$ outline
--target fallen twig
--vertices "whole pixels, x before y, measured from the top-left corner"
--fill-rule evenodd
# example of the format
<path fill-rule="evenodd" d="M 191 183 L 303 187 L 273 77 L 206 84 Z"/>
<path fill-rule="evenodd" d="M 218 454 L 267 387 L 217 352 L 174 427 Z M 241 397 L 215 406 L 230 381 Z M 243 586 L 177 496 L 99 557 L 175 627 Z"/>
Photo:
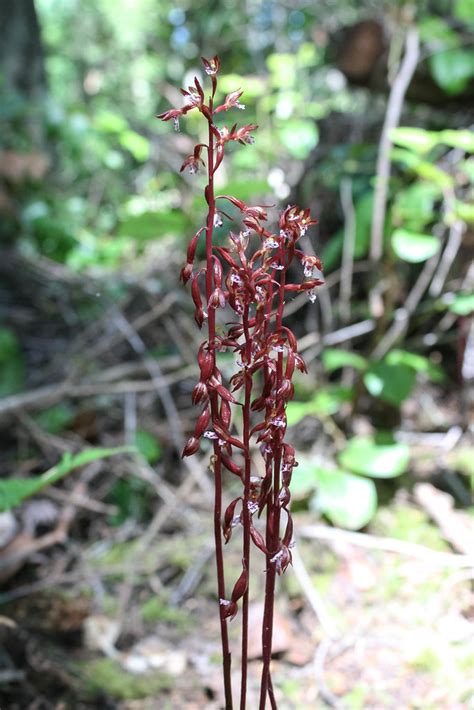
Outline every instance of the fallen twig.
<path fill-rule="evenodd" d="M 425 562 L 447 567 L 462 568 L 472 567 L 474 563 L 474 556 L 435 551 L 419 544 L 393 538 L 388 538 L 357 532 L 348 531 L 323 525 L 313 525 L 309 526 L 303 526 L 297 530 L 298 535 L 303 538 L 322 540 L 333 542 L 342 542 L 370 549 L 376 549 L 397 554 L 405 555 L 419 559 Z"/>
<path fill-rule="evenodd" d="M 339 637 L 339 633 L 336 626 L 327 611 L 323 601 L 312 583 L 303 561 L 297 547 L 292 550 L 292 564 L 294 573 L 304 594 L 315 614 L 325 634 L 332 639 Z"/>

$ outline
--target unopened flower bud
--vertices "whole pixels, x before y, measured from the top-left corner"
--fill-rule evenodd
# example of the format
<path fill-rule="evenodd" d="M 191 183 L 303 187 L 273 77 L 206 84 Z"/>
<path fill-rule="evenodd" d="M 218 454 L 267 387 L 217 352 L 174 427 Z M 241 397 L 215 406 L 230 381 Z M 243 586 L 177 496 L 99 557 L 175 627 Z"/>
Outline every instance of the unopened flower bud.
<path fill-rule="evenodd" d="M 182 458 L 195 454 L 198 450 L 200 445 L 199 443 L 199 439 L 193 436 L 187 442 L 183 450 L 182 454 Z"/>
<path fill-rule="evenodd" d="M 186 263 L 184 267 L 181 269 L 180 276 L 180 280 L 181 280 L 183 284 L 185 284 L 189 281 L 193 274 L 193 264 L 189 263 Z"/>
<path fill-rule="evenodd" d="M 207 387 L 204 382 L 200 381 L 195 386 L 193 390 L 192 397 L 192 403 L 195 405 L 203 402 L 207 400 L 208 394 Z"/>

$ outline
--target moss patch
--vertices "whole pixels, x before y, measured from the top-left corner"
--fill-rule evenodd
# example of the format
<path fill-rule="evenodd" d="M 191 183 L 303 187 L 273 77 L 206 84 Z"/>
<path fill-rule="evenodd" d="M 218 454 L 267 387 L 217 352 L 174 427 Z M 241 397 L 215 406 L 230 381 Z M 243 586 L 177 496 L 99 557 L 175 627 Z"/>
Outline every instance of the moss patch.
<path fill-rule="evenodd" d="M 168 690 L 172 687 L 172 679 L 168 676 L 156 672 L 136 675 L 127 672 L 116 662 L 107 658 L 102 658 L 84 663 L 81 669 L 85 679 L 85 684 L 89 694 L 94 695 L 99 692 L 110 696 L 118 700 L 130 700 L 141 699 L 154 696 L 161 692 Z"/>
<path fill-rule="evenodd" d="M 186 613 L 179 609 L 169 606 L 162 600 L 158 597 L 149 597 L 140 607 L 139 612 L 143 621 L 148 623 L 159 622 L 166 622 L 171 623 L 182 630 L 188 629 L 190 625 L 190 618 Z"/>
<path fill-rule="evenodd" d="M 411 506 L 399 504 L 392 508 L 380 508 L 371 524 L 371 531 L 375 533 L 423 545 L 432 549 L 441 551 L 445 551 L 449 550 L 449 546 L 441 539 L 439 531 L 428 519 L 424 512 Z"/>

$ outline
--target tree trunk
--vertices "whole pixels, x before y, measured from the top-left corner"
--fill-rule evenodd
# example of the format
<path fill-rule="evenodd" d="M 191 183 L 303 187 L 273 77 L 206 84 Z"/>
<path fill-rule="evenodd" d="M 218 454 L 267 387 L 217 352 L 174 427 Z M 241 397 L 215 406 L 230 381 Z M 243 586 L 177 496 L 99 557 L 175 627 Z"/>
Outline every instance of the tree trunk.
<path fill-rule="evenodd" d="M 36 99 L 42 96 L 46 88 L 46 79 L 44 67 L 44 58 L 41 40 L 39 24 L 33 0 L 1 0 L 0 5 L 0 71 L 3 81 L 3 93 L 15 93 L 29 99 Z"/>

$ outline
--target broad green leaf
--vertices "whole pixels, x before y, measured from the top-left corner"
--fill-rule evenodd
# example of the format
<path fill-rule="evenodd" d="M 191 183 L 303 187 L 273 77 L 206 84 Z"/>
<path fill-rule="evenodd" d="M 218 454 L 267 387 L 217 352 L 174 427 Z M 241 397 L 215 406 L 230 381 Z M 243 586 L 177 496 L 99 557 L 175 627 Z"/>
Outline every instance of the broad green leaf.
<path fill-rule="evenodd" d="M 315 491 L 318 485 L 317 470 L 317 466 L 310 456 L 302 455 L 298 457 L 298 466 L 294 469 L 292 477 L 291 486 L 292 498 L 295 500 L 307 499 L 309 495 Z"/>
<path fill-rule="evenodd" d="M 126 131 L 128 127 L 124 118 L 118 113 L 111 112 L 113 111 L 103 110 L 96 114 L 93 120 L 93 124 L 96 129 L 104 132 L 113 133 L 121 133 Z"/>
<path fill-rule="evenodd" d="M 248 76 L 236 74 L 223 74 L 219 76 L 219 89 L 225 94 L 232 92 L 238 89 L 242 89 L 244 93 L 242 97 L 242 100 L 245 105 L 247 99 L 259 97 L 265 92 L 266 82 L 264 79 L 257 76 Z"/>
<path fill-rule="evenodd" d="M 467 223 L 472 224 L 474 223 L 474 205 L 456 200 L 454 206 L 454 213 L 455 217 Z"/>
<path fill-rule="evenodd" d="M 459 170 L 463 172 L 471 183 L 474 183 L 474 157 L 469 158 L 459 162 L 458 166 Z"/>
<path fill-rule="evenodd" d="M 141 455 L 151 464 L 155 463 L 162 455 L 162 449 L 157 438 L 148 432 L 143 430 L 137 430 L 135 438 L 135 445 Z"/>
<path fill-rule="evenodd" d="M 277 53 L 271 54 L 267 57 L 267 65 L 270 71 L 272 84 L 277 88 L 288 88 L 294 85 L 296 80 L 296 56 L 288 53 Z"/>
<path fill-rule="evenodd" d="M 409 447 L 404 444 L 375 444 L 371 439 L 363 437 L 355 437 L 348 442 L 347 448 L 339 455 L 339 463 L 345 468 L 355 473 L 377 478 L 392 478 L 403 474 L 407 469 L 409 463 L 410 453 Z"/>
<path fill-rule="evenodd" d="M 332 386 L 319 389 L 312 399 L 306 402 L 290 402 L 287 407 L 287 419 L 289 427 L 296 424 L 307 415 L 319 416 L 328 416 L 336 413 L 344 402 L 350 401 L 352 397 L 352 389 L 347 387 L 337 386 Z"/>
<path fill-rule="evenodd" d="M 293 426 L 299 422 L 305 417 L 313 413 L 314 409 L 310 402 L 305 402 L 293 401 L 288 403 L 286 411 L 287 420 L 288 426 Z"/>
<path fill-rule="evenodd" d="M 389 135 L 391 140 L 395 143 L 411 150 L 419 154 L 424 154 L 428 152 L 439 142 L 436 133 L 419 128 L 404 127 L 400 127 L 391 130 Z"/>
<path fill-rule="evenodd" d="M 270 192 L 268 181 L 250 177 L 247 180 L 229 179 L 222 188 L 222 194 L 237 195 L 242 201 L 254 204 L 256 196 L 263 195 Z M 227 203 L 225 208 L 226 212 L 230 212 L 229 203 Z"/>
<path fill-rule="evenodd" d="M 312 121 L 304 120 L 288 120 L 279 130 L 279 137 L 281 142 L 288 150 L 290 154 L 296 158 L 301 159 L 306 158 L 314 147 L 318 144 L 319 134 L 316 124 Z"/>
<path fill-rule="evenodd" d="M 412 171 L 420 177 L 426 180 L 431 181 L 442 188 L 447 187 L 451 187 L 455 184 L 453 177 L 432 163 L 422 159 L 417 155 L 409 150 L 404 148 L 394 148 L 391 152 L 392 161 L 397 161 L 401 163 L 407 168 Z"/>
<path fill-rule="evenodd" d="M 393 232 L 391 239 L 391 245 L 396 255 L 400 258 L 411 263 L 419 263 L 427 260 L 439 251 L 440 247 L 440 241 L 434 236 L 412 232 L 406 229 L 398 229 Z"/>
<path fill-rule="evenodd" d="M 363 357 L 355 353 L 349 351 L 332 348 L 327 348 L 323 350 L 322 357 L 322 361 L 324 368 L 328 373 L 343 367 L 352 367 L 359 370 L 364 370 L 367 365 L 367 360 Z"/>
<path fill-rule="evenodd" d="M 447 145 L 451 147 L 457 147 L 469 152 L 474 152 L 474 131 L 467 129 L 448 129 L 441 131 L 430 131 L 419 128 L 409 127 L 400 127 L 391 130 L 390 135 L 391 140 L 396 144 L 408 149 L 417 155 L 422 155 L 428 152 L 437 145 Z"/>
<path fill-rule="evenodd" d="M 128 130 L 120 134 L 119 141 L 122 146 L 131 153 L 137 162 L 144 162 L 149 158 L 150 150 L 150 141 L 140 134 L 134 131 Z"/>
<path fill-rule="evenodd" d="M 436 218 L 434 205 L 435 201 L 442 198 L 442 189 L 436 184 L 425 182 L 416 182 L 416 183 L 398 192 L 396 196 L 392 210 L 392 216 L 393 222 L 398 224 L 403 223 L 407 229 L 416 232 L 421 230 Z"/>
<path fill-rule="evenodd" d="M 414 168 L 414 172 L 421 178 L 425 180 L 430 181 L 437 185 L 441 188 L 452 187 L 454 186 L 454 178 L 436 165 L 424 160 L 420 160 Z"/>
<path fill-rule="evenodd" d="M 453 130 L 447 129 L 440 132 L 440 142 L 449 146 L 459 148 L 467 152 L 474 153 L 474 131 L 466 129 L 462 130 L 463 129 Z"/>
<path fill-rule="evenodd" d="M 35 477 L 25 478 L 16 478 L 0 481 L 0 512 L 10 509 L 18 505 L 26 498 L 30 497 L 44 488 L 56 482 L 78 468 L 97 460 L 119 454 L 135 452 L 135 447 L 126 447 L 88 449 L 76 455 L 66 454 L 58 464 L 44 473 Z"/>
<path fill-rule="evenodd" d="M 335 525 L 354 530 L 358 530 L 368 524 L 376 512 L 377 506 L 377 495 L 375 486 L 372 480 L 355 475 L 339 469 L 333 470 L 322 468 L 315 468 L 315 475 L 317 482 L 317 492 L 310 502 L 310 506 L 319 510 Z"/>
<path fill-rule="evenodd" d="M 322 62 L 322 53 L 320 48 L 313 42 L 303 42 L 298 49 L 297 58 L 297 62 L 299 66 L 310 67 L 314 66 Z"/>
<path fill-rule="evenodd" d="M 474 294 L 457 294 L 455 298 L 452 303 L 450 303 L 448 307 L 450 311 L 458 315 L 463 316 L 467 316 L 474 312 Z"/>
<path fill-rule="evenodd" d="M 435 16 L 420 17 L 419 27 L 420 37 L 424 43 L 439 49 L 445 49 L 458 47 L 461 42 L 461 38 L 460 34 L 451 29 L 447 22 L 439 17 Z"/>
<path fill-rule="evenodd" d="M 388 365 L 397 365 L 402 364 L 412 368 L 418 373 L 425 373 L 433 382 L 443 382 L 445 379 L 445 374 L 441 367 L 433 362 L 428 358 L 421 355 L 398 349 L 390 351 L 384 360 Z"/>
<path fill-rule="evenodd" d="M 430 65 L 432 76 L 441 88 L 448 93 L 454 95 L 461 93 L 467 86 L 470 80 L 474 75 L 474 53 L 471 48 L 461 49 L 460 47 L 439 52 L 430 57 Z"/>
<path fill-rule="evenodd" d="M 397 407 L 409 396 L 414 386 L 416 379 L 416 372 L 410 367 L 405 364 L 388 364 L 385 360 L 372 365 L 364 375 L 364 383 L 368 391 L 372 396 Z"/>
<path fill-rule="evenodd" d="M 119 223 L 118 232 L 118 236 L 130 236 L 143 241 L 155 239 L 172 234 L 178 234 L 183 232 L 187 225 L 187 219 L 180 210 L 168 210 L 161 212 L 144 212 L 140 214 L 127 216 Z"/>
<path fill-rule="evenodd" d="M 454 13 L 455 17 L 469 25 L 474 25 L 474 0 L 455 0 L 454 5 Z"/>

